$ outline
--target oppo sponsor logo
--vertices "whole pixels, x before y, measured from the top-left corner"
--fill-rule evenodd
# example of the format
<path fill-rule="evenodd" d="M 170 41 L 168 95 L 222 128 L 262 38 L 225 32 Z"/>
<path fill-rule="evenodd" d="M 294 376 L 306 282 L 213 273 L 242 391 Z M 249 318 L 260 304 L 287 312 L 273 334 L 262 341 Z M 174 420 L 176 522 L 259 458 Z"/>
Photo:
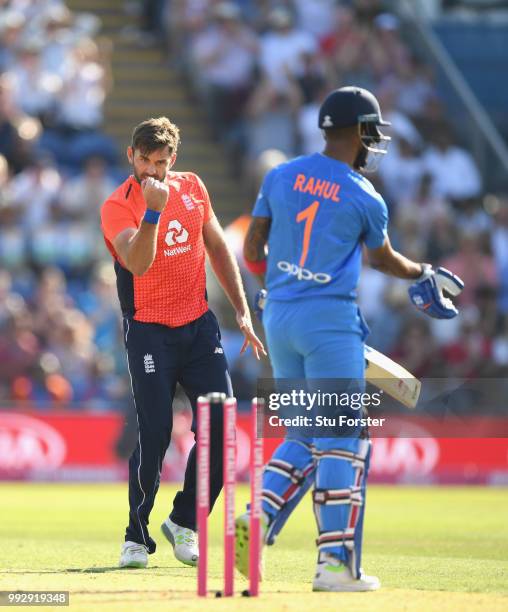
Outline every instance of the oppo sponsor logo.
<path fill-rule="evenodd" d="M 286 261 L 279 261 L 277 264 L 278 269 L 290 275 L 295 276 L 299 280 L 310 280 L 314 281 L 318 283 L 325 284 L 331 281 L 331 276 L 328 274 L 319 272 L 315 273 L 309 270 L 290 263 Z"/>
<path fill-rule="evenodd" d="M 36 418 L 17 414 L 0 412 L 0 470 L 47 469 L 57 468 L 63 464 L 67 451 L 65 441 L 58 431 L 49 425 Z"/>

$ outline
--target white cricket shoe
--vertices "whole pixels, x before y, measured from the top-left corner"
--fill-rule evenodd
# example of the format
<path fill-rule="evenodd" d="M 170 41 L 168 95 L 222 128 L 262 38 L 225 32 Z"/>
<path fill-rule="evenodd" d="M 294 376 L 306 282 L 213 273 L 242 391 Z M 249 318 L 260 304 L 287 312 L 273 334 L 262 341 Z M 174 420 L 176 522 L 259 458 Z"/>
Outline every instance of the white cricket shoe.
<path fill-rule="evenodd" d="M 199 557 L 197 533 L 191 529 L 179 526 L 168 517 L 161 526 L 161 531 L 172 546 L 176 559 L 186 565 L 193 566 L 197 566 Z"/>
<path fill-rule="evenodd" d="M 249 556 L 250 534 L 250 513 L 247 512 L 235 519 L 235 567 L 244 577 L 249 578 Z M 268 525 L 268 518 L 264 512 L 262 514 L 260 529 L 261 540 L 260 571 L 260 582 L 263 578 L 264 568 L 264 546 Z"/>
<path fill-rule="evenodd" d="M 355 579 L 352 575 L 350 568 L 334 555 L 327 553 L 321 553 L 318 558 L 316 573 L 313 583 L 313 591 L 336 592 L 354 592 L 373 591 L 379 589 L 381 585 L 379 579 L 374 576 L 369 576 L 362 574 L 359 579 Z"/>
<path fill-rule="evenodd" d="M 124 568 L 146 568 L 148 563 L 148 550 L 145 545 L 129 541 L 125 541 L 122 547 L 120 559 L 119 563 L 119 567 Z"/>

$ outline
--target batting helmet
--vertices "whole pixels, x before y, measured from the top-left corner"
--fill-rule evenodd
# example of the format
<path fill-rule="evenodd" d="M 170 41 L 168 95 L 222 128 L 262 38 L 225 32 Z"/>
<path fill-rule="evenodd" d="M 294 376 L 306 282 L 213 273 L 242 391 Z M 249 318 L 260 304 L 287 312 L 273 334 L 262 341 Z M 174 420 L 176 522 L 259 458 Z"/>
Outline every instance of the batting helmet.
<path fill-rule="evenodd" d="M 359 156 L 358 162 L 355 167 L 362 168 L 366 166 L 369 152 L 374 154 L 371 158 L 377 158 L 381 155 L 386 153 L 388 144 L 391 139 L 380 131 L 379 126 L 389 126 L 391 123 L 383 120 L 379 103 L 375 96 L 367 90 L 359 87 L 349 86 L 334 90 L 328 95 L 320 107 L 318 123 L 319 127 L 324 130 L 336 128 L 344 128 L 358 126 L 361 141 L 366 150 L 364 154 Z"/>

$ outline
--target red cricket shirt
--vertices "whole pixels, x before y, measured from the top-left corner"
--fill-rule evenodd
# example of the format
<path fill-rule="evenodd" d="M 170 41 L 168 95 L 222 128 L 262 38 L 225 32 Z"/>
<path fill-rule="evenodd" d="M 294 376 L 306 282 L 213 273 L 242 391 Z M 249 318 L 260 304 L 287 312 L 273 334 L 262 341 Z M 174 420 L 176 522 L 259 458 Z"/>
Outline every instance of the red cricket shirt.
<path fill-rule="evenodd" d="M 202 227 L 215 216 L 206 189 L 199 176 L 189 172 L 169 172 L 167 176 L 169 191 L 168 201 L 159 221 L 156 256 L 150 269 L 140 277 L 135 276 L 126 269 L 113 246 L 114 239 L 127 228 L 139 228 L 146 208 L 141 186 L 132 175 L 104 203 L 101 210 L 102 228 L 106 245 L 115 260 L 118 293 L 123 315 L 142 322 L 160 323 L 172 327 L 181 326 L 198 318 L 207 311 L 205 260 L 205 248 Z"/>

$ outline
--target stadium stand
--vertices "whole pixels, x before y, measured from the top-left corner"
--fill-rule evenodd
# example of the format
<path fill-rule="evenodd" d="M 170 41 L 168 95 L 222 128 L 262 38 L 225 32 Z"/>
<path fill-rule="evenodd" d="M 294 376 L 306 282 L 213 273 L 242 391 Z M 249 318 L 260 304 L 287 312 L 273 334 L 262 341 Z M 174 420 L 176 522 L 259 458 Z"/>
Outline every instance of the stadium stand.
<path fill-rule="evenodd" d="M 462 316 L 445 325 L 422 318 L 408 304 L 405 286 L 366 267 L 360 287 L 360 303 L 372 329 L 370 344 L 397 358 L 418 376 L 505 376 L 508 372 L 508 189 L 489 194 L 474 157 L 449 121 L 450 110 L 433 68 L 413 43 L 403 21 L 381 0 L 262 1 L 150 0 L 135 2 L 86 0 L 56 1 L 0 0 L 0 402 L 35 402 L 42 410 L 57 405 L 69 407 L 123 408 L 130 404 L 112 266 L 98 236 L 98 209 L 105 196 L 124 175 L 123 154 L 133 124 L 150 115 L 166 114 L 181 127 L 183 140 L 177 168 L 199 172 L 210 190 L 216 211 L 239 249 L 244 216 L 254 199 L 267 149 L 278 160 L 321 147 L 316 122 L 317 109 L 327 89 L 353 83 L 373 88 L 393 125 L 391 149 L 373 181 L 385 196 L 391 212 L 391 230 L 395 245 L 414 258 L 449 266 L 464 278 L 467 289 L 461 298 Z M 211 300 L 224 322 L 224 344 L 231 362 L 238 398 L 251 397 L 260 366 L 251 359 L 236 359 L 241 340 L 219 291 L 211 284 Z M 473 22 L 470 37 L 479 65 L 473 68 L 464 54 L 464 72 L 471 71 L 473 88 L 482 89 L 494 77 L 480 67 L 499 51 L 479 44 L 483 25 Z M 453 28 L 447 20 L 438 29 L 454 49 Z M 491 90 L 482 101 L 495 114 L 500 99 Z"/>

